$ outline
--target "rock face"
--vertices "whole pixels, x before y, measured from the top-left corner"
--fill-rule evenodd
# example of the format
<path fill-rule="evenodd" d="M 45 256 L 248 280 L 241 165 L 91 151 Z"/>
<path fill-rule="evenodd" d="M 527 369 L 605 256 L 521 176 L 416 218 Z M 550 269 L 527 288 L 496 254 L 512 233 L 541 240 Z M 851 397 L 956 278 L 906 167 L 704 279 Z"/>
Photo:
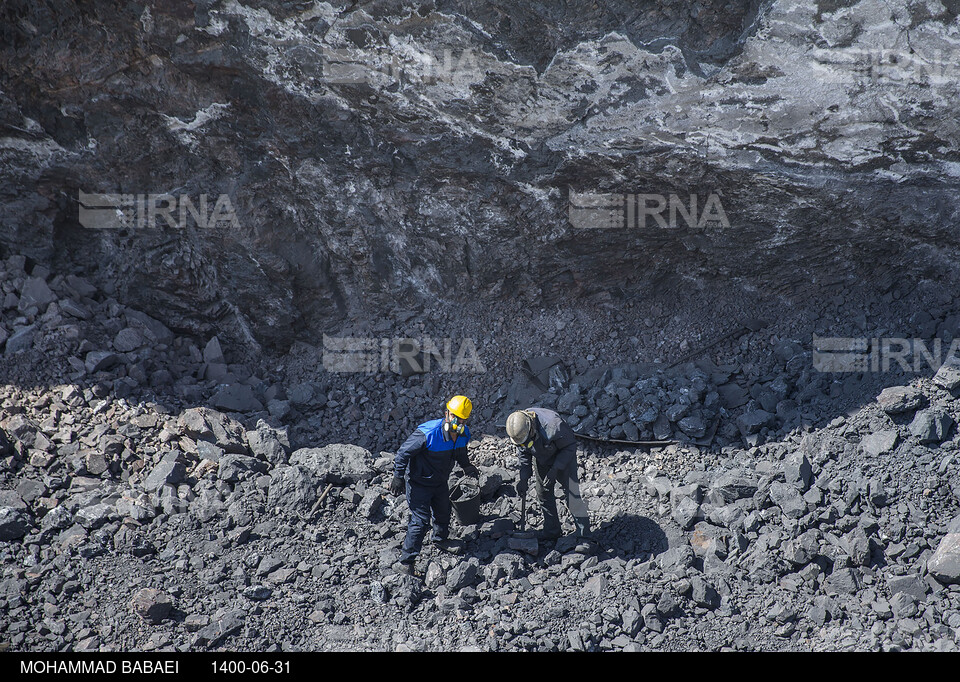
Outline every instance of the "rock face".
<path fill-rule="evenodd" d="M 678 3 L 572 2 L 543 11 L 500 0 L 482 4 L 448 0 L 412 9 L 405 2 L 346 8 L 267 1 L 116 6 L 106 0 L 70 3 L 56 13 L 28 0 L 10 0 L 1 9 L 0 68 L 7 76 L 0 112 L 5 137 L 0 244 L 35 257 L 63 255 L 104 266 L 98 276 L 118 282 L 122 299 L 184 330 L 207 334 L 215 324 L 252 343 L 285 347 L 303 330 L 316 330 L 343 316 L 433 300 L 498 299 L 516 288 L 547 305 L 607 291 L 638 292 L 679 272 L 699 282 L 705 299 L 734 280 L 773 293 L 816 294 L 825 283 L 920 278 L 931 260 L 919 253 L 930 247 L 943 256 L 937 275 L 943 285 L 957 273 L 950 218 L 959 208 L 952 163 L 960 144 L 952 116 L 956 100 L 952 28 L 957 15 L 950 2 L 915 8 L 863 0 L 825 5 L 808 0 Z M 80 193 L 173 193 L 173 202 L 153 201 L 156 231 L 97 229 L 90 213 L 81 220 Z M 632 228 L 634 211 L 615 214 L 637 237 L 618 229 L 579 229 L 597 191 L 621 207 L 625 195 L 649 195 L 644 227 Z M 685 428 L 697 434 L 700 421 L 692 416 Z"/>

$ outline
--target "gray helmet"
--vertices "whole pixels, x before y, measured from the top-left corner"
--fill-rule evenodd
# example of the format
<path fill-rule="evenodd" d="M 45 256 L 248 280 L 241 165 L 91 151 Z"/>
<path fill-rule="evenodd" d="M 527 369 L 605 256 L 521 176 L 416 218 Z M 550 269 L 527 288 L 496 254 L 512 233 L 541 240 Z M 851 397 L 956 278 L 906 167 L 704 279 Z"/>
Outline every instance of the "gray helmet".
<path fill-rule="evenodd" d="M 506 432 L 515 445 L 522 445 L 527 442 L 533 426 L 533 416 L 528 412 L 520 411 L 516 411 L 510 414 L 506 422 Z"/>

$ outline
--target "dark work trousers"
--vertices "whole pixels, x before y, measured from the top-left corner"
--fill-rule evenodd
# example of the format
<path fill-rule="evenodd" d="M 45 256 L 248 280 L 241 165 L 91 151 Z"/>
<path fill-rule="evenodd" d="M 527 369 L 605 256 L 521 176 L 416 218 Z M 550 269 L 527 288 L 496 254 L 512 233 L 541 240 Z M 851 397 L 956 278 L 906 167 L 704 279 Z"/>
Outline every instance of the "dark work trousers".
<path fill-rule="evenodd" d="M 581 497 L 576 460 L 566 469 L 557 473 L 557 481 L 564 492 L 566 504 L 574 520 L 577 534 L 581 536 L 589 535 L 590 531 L 589 513 L 586 506 Z M 535 481 L 537 497 L 543 512 L 544 519 L 543 530 L 544 534 L 560 536 L 562 532 L 555 499 L 554 486 L 547 488 L 544 484 L 544 479 L 551 467 L 534 459 Z"/>
<path fill-rule="evenodd" d="M 406 563 L 415 561 L 421 549 L 432 518 L 433 534 L 434 541 L 442 541 L 448 538 L 451 510 L 451 503 L 449 497 L 449 487 L 446 482 L 436 486 L 424 486 L 407 480 L 406 494 L 411 516 L 399 560 Z"/>

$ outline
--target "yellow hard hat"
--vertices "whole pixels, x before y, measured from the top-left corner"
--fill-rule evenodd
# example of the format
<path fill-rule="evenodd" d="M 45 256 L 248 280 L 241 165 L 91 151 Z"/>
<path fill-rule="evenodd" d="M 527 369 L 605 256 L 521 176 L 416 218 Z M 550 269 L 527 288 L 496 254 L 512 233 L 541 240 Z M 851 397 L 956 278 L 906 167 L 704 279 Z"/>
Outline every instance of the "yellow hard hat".
<path fill-rule="evenodd" d="M 461 419 L 468 419 L 472 411 L 472 403 L 468 397 L 457 395 L 450 399 L 446 405 L 446 409 L 456 416 Z"/>

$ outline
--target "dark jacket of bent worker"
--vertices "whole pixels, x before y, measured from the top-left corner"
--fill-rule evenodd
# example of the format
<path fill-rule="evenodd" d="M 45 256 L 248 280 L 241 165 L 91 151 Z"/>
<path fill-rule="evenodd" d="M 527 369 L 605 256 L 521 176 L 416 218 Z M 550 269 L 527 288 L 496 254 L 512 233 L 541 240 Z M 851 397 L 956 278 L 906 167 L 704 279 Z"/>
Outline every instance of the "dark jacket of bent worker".
<path fill-rule="evenodd" d="M 394 463 L 396 477 L 402 478 L 409 469 L 409 481 L 422 485 L 433 486 L 447 483 L 455 461 L 465 469 L 470 466 L 467 454 L 467 445 L 470 439 L 470 432 L 468 427 L 462 436 L 444 439 L 443 419 L 435 419 L 422 424 L 410 435 L 397 452 Z"/>
<path fill-rule="evenodd" d="M 558 413 L 548 409 L 534 407 L 524 411 L 533 412 L 536 416 L 534 423 L 536 435 L 530 448 L 520 447 L 518 454 L 522 478 L 525 473 L 528 477 L 532 466 L 532 460 L 536 459 L 542 469 L 551 468 L 558 472 L 566 470 L 571 464 L 576 462 L 577 446 L 574 432 Z"/>

